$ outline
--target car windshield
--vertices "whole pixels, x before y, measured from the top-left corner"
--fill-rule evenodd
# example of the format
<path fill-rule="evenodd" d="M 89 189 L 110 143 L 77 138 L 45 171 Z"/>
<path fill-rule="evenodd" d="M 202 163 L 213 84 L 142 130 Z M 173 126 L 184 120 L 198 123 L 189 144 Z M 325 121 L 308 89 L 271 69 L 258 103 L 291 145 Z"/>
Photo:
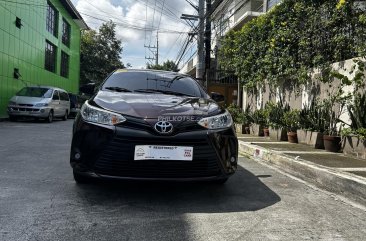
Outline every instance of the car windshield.
<path fill-rule="evenodd" d="M 19 91 L 16 95 L 19 96 L 36 97 L 47 98 L 51 98 L 53 90 L 49 88 L 35 87 L 25 87 Z"/>
<path fill-rule="evenodd" d="M 188 76 L 186 76 L 171 72 L 158 72 L 136 71 L 125 71 L 123 72 L 116 72 L 111 75 L 105 82 L 102 87 L 102 90 L 122 92 L 156 93 L 160 93 L 174 95 L 181 95 L 197 97 L 202 97 L 202 91 L 200 87 L 196 81 Z"/>

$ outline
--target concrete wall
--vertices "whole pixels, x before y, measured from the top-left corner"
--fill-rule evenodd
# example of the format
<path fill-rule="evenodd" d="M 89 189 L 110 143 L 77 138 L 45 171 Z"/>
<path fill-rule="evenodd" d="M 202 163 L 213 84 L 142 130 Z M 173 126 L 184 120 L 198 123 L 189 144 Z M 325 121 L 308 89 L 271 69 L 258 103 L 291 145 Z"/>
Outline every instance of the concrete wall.
<path fill-rule="evenodd" d="M 289 104 L 292 109 L 301 109 L 308 104 L 315 98 L 322 100 L 334 94 L 341 84 L 340 80 L 335 79 L 330 83 L 325 83 L 320 80 L 321 75 L 318 69 L 311 70 L 311 81 L 304 85 L 295 88 L 291 88 L 291 83 L 285 82 L 281 87 L 272 87 L 267 84 L 265 86 L 258 88 L 257 93 L 248 93 L 243 87 L 243 100 L 242 104 L 243 108 L 248 104 L 250 104 L 252 109 L 258 108 L 263 108 L 268 101 L 278 102 L 281 97 L 284 102 Z M 332 69 L 346 76 L 350 79 L 353 79 L 357 71 L 357 66 L 356 71 L 352 71 L 355 65 L 354 59 L 344 61 L 332 64 Z M 353 93 L 356 88 L 352 85 L 343 87 L 344 94 Z M 346 111 L 341 115 L 341 119 L 350 124 L 349 114 Z M 335 110 L 340 109 L 336 105 Z"/>

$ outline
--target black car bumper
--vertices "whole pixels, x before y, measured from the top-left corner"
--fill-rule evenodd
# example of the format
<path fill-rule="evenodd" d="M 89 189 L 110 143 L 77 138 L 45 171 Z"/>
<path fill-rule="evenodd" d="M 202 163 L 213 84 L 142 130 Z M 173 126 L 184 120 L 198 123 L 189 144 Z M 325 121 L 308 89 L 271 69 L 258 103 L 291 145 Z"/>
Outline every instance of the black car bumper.
<path fill-rule="evenodd" d="M 141 129 L 129 126 L 106 126 L 84 122 L 79 115 L 75 120 L 70 158 L 70 162 L 72 167 L 76 173 L 92 177 L 107 178 L 148 180 L 171 180 L 182 181 L 205 180 L 224 179 L 234 173 L 237 167 L 238 149 L 238 144 L 234 129 L 230 128 L 222 130 L 215 130 L 195 129 L 183 131 L 170 136 L 161 136 L 147 129 Z M 145 160 L 135 161 L 134 158 L 135 145 L 193 146 L 193 161 L 166 160 Z"/>

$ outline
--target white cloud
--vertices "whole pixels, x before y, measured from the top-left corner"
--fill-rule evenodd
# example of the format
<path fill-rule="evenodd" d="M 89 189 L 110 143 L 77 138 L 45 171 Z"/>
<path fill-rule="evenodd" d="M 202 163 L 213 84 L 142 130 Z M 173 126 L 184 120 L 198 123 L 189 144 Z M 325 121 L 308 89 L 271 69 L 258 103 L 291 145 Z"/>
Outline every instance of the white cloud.
<path fill-rule="evenodd" d="M 156 29 L 160 23 L 159 29 L 163 30 L 184 31 L 190 30 L 179 18 L 182 13 L 194 14 L 194 9 L 183 0 L 143 0 L 133 1 L 129 0 L 125 1 L 119 0 L 72 0 L 78 10 L 82 15 L 88 26 L 96 30 L 104 22 L 99 19 L 106 20 L 110 19 L 117 23 L 116 31 L 117 37 L 121 39 L 124 47 L 122 57 L 123 63 L 131 63 L 134 68 L 138 68 L 145 65 L 145 53 L 147 56 L 149 51 L 145 49 L 144 45 L 156 45 L 156 31 L 145 31 L 140 29 Z M 163 33 L 159 33 L 159 62 L 161 63 L 167 59 L 163 59 L 170 49 L 170 54 L 166 58 L 174 59 L 181 46 L 177 45 L 172 49 L 173 42 L 174 44 L 179 34 Z M 164 10 L 164 14 L 161 14 L 162 2 L 165 2 Z M 146 7 L 146 3 L 152 7 Z M 182 37 L 187 36 L 184 33 Z"/>

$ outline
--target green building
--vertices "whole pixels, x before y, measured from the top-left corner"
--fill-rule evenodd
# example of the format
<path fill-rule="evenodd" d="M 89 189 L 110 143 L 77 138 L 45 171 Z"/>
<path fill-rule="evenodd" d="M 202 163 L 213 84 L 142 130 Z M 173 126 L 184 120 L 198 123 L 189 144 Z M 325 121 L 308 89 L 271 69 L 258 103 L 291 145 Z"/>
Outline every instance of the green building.
<path fill-rule="evenodd" d="M 69 0 L 0 0 L 0 118 L 7 117 L 6 109 L 9 99 L 24 86 L 39 85 L 53 86 L 65 89 L 70 92 L 77 93 L 79 86 L 80 64 L 80 30 L 88 28 L 82 18 L 73 5 Z"/>

